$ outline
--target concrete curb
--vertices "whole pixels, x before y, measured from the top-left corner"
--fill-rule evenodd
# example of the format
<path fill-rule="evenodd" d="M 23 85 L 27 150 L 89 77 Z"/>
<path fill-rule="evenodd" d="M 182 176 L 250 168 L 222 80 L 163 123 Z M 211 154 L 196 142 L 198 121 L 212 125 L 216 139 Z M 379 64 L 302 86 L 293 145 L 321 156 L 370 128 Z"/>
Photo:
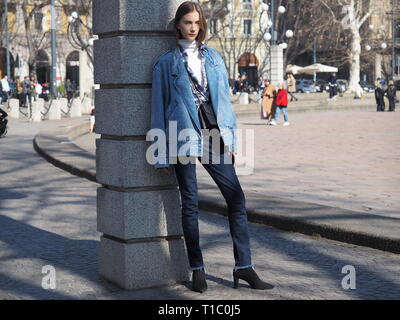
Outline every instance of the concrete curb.
<path fill-rule="evenodd" d="M 337 208 L 274 197 L 263 197 L 262 204 L 270 203 L 263 209 L 254 207 L 254 199 L 257 194 L 246 192 L 246 197 L 248 220 L 252 222 L 264 224 L 282 230 L 301 233 L 312 236 L 325 238 L 338 241 L 372 248 L 399 254 L 400 252 L 400 219 L 368 214 Z M 213 212 L 228 216 L 226 205 L 220 194 L 219 198 L 213 195 L 218 195 L 218 191 L 213 189 L 210 193 L 210 185 L 207 189 L 199 189 L 199 209 Z M 282 212 L 290 201 L 291 212 Z M 323 222 L 322 216 L 333 217 L 329 221 Z M 292 212 L 298 210 L 298 214 L 292 216 Z M 337 220 L 344 221 L 348 223 L 338 223 Z"/>
<path fill-rule="evenodd" d="M 97 183 L 95 166 L 96 162 L 96 157 L 90 154 L 73 143 L 72 140 L 88 132 L 89 122 L 85 122 L 70 127 L 60 128 L 38 133 L 33 140 L 33 146 L 35 151 L 50 163 L 72 174 L 89 180 Z"/>
<path fill-rule="evenodd" d="M 246 204 L 249 221 L 268 225 L 283 230 L 297 232 L 313 236 L 318 236 L 334 240 L 400 254 L 400 219 L 392 218 L 309 203 L 274 197 L 261 196 L 256 193 L 246 193 Z M 72 140 L 88 131 L 88 123 L 81 123 L 72 127 L 60 128 L 39 133 L 34 139 L 33 143 L 36 151 L 48 161 L 56 166 L 77 176 L 96 182 L 96 157 L 75 145 Z M 199 185 L 199 208 L 227 216 L 226 204 L 217 187 L 213 185 Z"/>

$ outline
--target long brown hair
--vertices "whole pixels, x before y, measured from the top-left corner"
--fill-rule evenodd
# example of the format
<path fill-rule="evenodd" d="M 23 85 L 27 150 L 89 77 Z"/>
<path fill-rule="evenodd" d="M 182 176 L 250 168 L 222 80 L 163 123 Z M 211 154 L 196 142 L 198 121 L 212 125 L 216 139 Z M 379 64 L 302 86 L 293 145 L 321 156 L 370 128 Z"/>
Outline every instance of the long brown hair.
<path fill-rule="evenodd" d="M 201 7 L 198 3 L 190 1 L 185 1 L 177 9 L 174 21 L 174 29 L 177 41 L 178 40 L 182 38 L 182 36 L 180 30 L 179 31 L 177 27 L 179 23 L 183 16 L 189 13 L 196 11 L 199 13 L 200 24 L 200 28 L 199 33 L 196 39 L 198 42 L 202 42 L 205 40 L 207 33 L 207 23 L 203 12 Z"/>

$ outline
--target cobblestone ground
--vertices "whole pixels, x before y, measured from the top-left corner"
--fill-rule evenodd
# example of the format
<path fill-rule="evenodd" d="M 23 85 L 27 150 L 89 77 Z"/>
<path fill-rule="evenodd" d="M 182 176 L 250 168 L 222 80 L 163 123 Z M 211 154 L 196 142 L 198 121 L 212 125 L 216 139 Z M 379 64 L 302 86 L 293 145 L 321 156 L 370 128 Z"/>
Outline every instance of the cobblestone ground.
<path fill-rule="evenodd" d="M 379 113 L 371 111 L 362 111 L 289 113 L 290 126 L 282 126 L 283 118 L 279 126 L 267 126 L 263 120 L 256 118 L 239 119 L 238 128 L 254 130 L 254 173 L 250 175 L 243 175 L 239 177 L 244 190 L 262 193 L 268 195 L 342 208 L 352 210 L 400 218 L 400 113 L 392 112 Z M 203 182 L 209 179 L 208 173 L 198 164 L 199 180 Z M 238 168 L 245 166 L 243 160 L 238 158 Z"/>
<path fill-rule="evenodd" d="M 133 291 L 124 291 L 98 278 L 97 265 L 97 255 L 100 234 L 96 230 L 96 184 L 68 174 L 46 162 L 33 151 L 32 142 L 33 135 L 52 123 L 34 124 L 22 121 L 11 121 L 9 137 L 0 141 L 0 299 L 400 299 L 399 255 L 294 233 L 280 231 L 263 225 L 251 224 L 250 229 L 252 240 L 253 259 L 260 276 L 276 286 L 274 290 L 266 291 L 251 290 L 243 283 L 238 290 L 232 288 L 232 249 L 226 218 L 201 211 L 201 240 L 207 267 L 209 290 L 203 294 L 193 293 L 184 285 Z M 42 268 L 46 265 L 54 266 L 56 270 L 57 287 L 53 290 L 42 289 Z M 356 273 L 356 289 L 344 290 L 341 285 L 344 276 L 341 272 L 345 264 L 354 266 Z M 294 130 L 295 125 L 285 129 Z"/>

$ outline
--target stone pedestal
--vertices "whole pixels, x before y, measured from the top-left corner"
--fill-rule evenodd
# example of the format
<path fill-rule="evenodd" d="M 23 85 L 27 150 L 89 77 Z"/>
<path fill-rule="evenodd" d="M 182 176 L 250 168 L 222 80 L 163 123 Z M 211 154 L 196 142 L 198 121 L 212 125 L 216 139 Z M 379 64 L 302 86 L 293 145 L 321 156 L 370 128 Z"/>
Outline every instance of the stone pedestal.
<path fill-rule="evenodd" d="M 42 120 L 42 113 L 44 106 L 44 100 L 40 98 L 35 101 L 32 102 L 32 113 L 31 117 L 33 122 L 41 122 Z"/>
<path fill-rule="evenodd" d="M 152 144 L 145 139 L 150 126 L 150 116 L 152 67 L 159 56 L 175 45 L 175 38 L 171 30 L 171 22 L 181 1 L 171 0 L 151 0 L 145 1 L 112 0 L 93 2 L 94 32 L 100 38 L 94 41 L 94 82 L 101 87 L 95 91 L 96 125 L 96 133 L 101 134 L 101 138 L 96 141 L 97 151 L 96 157 L 97 179 L 102 186 L 97 191 L 97 205 L 98 231 L 102 233 L 99 255 L 99 272 L 102 277 L 125 289 L 136 289 L 171 284 L 189 280 L 189 269 L 181 225 L 181 213 L 179 193 L 175 174 L 169 175 L 158 171 L 146 161 L 146 150 Z"/>
<path fill-rule="evenodd" d="M 72 100 L 72 104 L 70 110 L 70 117 L 72 118 L 77 117 L 81 117 L 82 115 L 81 102 L 79 98 L 76 98 Z"/>
<path fill-rule="evenodd" d="M 92 108 L 92 99 L 88 98 L 89 97 L 84 97 L 82 101 L 82 113 L 85 114 L 89 114 L 90 112 L 91 106 Z"/>
<path fill-rule="evenodd" d="M 60 120 L 61 118 L 61 112 L 60 107 L 61 105 L 60 100 L 56 99 L 55 98 L 52 102 L 50 109 L 48 113 L 48 116 L 49 120 Z"/>
<path fill-rule="evenodd" d="M 10 99 L 9 102 L 9 106 L 11 110 L 9 113 L 9 118 L 14 119 L 19 119 L 19 100 L 17 99 Z"/>
<path fill-rule="evenodd" d="M 59 101 L 61 113 L 62 111 L 65 114 L 69 113 L 68 112 L 68 102 L 67 98 L 60 98 Z"/>
<path fill-rule="evenodd" d="M 241 94 L 240 92 L 239 103 L 242 104 L 249 104 L 249 94 L 246 92 L 242 92 Z"/>

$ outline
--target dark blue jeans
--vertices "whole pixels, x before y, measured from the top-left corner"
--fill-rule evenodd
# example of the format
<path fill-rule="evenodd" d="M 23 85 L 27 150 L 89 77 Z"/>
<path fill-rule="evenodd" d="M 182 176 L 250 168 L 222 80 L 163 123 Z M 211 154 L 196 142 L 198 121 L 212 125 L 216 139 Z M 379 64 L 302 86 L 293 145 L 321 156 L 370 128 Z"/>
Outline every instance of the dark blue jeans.
<path fill-rule="evenodd" d="M 218 186 L 227 203 L 230 232 L 233 242 L 233 250 L 235 262 L 235 269 L 240 269 L 252 267 L 250 246 L 246 208 L 245 207 L 245 197 L 234 168 L 233 161 L 224 162 L 223 152 L 219 156 L 219 163 L 212 163 L 212 144 L 210 144 L 209 155 L 210 160 L 208 164 L 202 163 L 203 166 Z M 182 164 L 179 160 L 174 166 L 180 190 L 182 210 L 182 224 L 190 265 L 193 271 L 204 268 L 203 258 L 199 243 L 198 210 L 198 193 L 195 163 Z M 219 140 L 223 151 L 223 144 L 222 139 Z M 201 162 L 202 156 L 197 158 Z"/>

